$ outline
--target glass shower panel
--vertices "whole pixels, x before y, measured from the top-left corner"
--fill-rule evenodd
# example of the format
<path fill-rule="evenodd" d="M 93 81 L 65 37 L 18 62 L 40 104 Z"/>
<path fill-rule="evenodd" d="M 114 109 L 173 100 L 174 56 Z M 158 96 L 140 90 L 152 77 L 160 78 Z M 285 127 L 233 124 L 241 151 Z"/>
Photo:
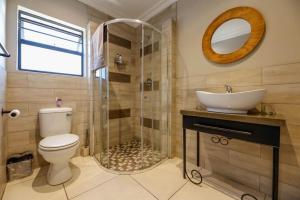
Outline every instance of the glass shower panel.
<path fill-rule="evenodd" d="M 100 105 L 101 97 L 99 80 L 98 80 L 97 76 L 99 73 L 99 69 L 95 71 L 93 71 L 92 76 L 93 76 L 92 80 L 93 98 L 93 121 L 94 139 L 94 154 L 97 160 L 100 162 L 101 152 L 102 152 L 104 148 L 102 143 L 101 126 L 100 121 L 101 109 L 100 111 L 101 106 Z"/>
<path fill-rule="evenodd" d="M 109 168 L 118 171 L 132 171 L 141 169 L 141 144 L 142 146 L 141 137 L 135 133 L 136 111 L 136 93 L 132 92 L 139 88 L 135 87 L 140 83 L 136 83 L 136 70 L 137 66 L 135 62 L 135 43 L 136 39 L 135 34 L 135 28 L 131 27 L 124 23 L 109 24 L 108 31 L 109 35 L 108 39 L 109 43 L 109 54 L 108 58 L 110 79 L 109 77 L 109 95 L 110 93 L 109 106 L 110 117 L 109 120 L 109 143 L 110 157 Z"/>
<path fill-rule="evenodd" d="M 161 126 L 161 91 L 160 87 L 161 81 L 161 54 L 160 50 L 161 40 L 161 35 L 152 29 L 153 28 L 144 27 L 143 32 L 143 47 L 142 51 L 143 67 L 143 71 L 141 72 L 143 76 L 143 88 L 142 109 L 143 117 L 142 115 L 143 123 L 142 135 L 143 141 L 143 166 L 146 168 L 153 165 L 161 160 L 160 150 L 161 152 Z"/>
<path fill-rule="evenodd" d="M 163 74 L 161 63 L 161 49 L 162 41 L 161 39 L 162 35 L 152 30 L 152 58 L 151 62 L 152 70 L 152 88 L 151 97 L 152 101 L 153 121 L 152 134 L 153 134 L 152 138 L 153 160 L 153 164 L 159 162 L 162 158 L 162 149 L 165 144 L 163 144 L 162 136 L 166 131 L 164 128 L 165 123 L 163 120 L 163 111 L 162 96 L 167 96 L 167 91 L 162 92 L 164 87 L 162 82 L 168 79 Z"/>
<path fill-rule="evenodd" d="M 158 76 L 160 77 L 159 90 L 159 95 L 156 97 L 159 98 L 160 110 L 159 116 L 160 120 L 159 127 L 159 136 L 157 135 L 159 138 L 157 145 L 159 148 L 160 155 L 161 159 L 164 159 L 168 157 L 169 147 L 168 137 L 169 135 L 169 117 L 171 106 L 170 108 L 171 103 L 169 98 L 170 91 L 169 84 L 171 80 L 169 79 L 168 60 L 168 42 L 167 37 L 163 34 L 159 34 L 156 32 L 154 36 L 156 38 L 160 41 L 158 46 L 159 50 L 155 53 L 155 57 L 156 63 L 159 63 L 159 72 Z"/>
<path fill-rule="evenodd" d="M 109 114 L 108 110 L 109 106 L 109 78 L 108 69 L 109 71 L 108 65 L 105 60 L 104 65 L 99 67 L 93 74 L 93 116 L 94 114 L 93 121 L 94 126 L 95 144 L 95 156 L 98 160 L 103 166 L 108 167 L 109 162 L 108 147 L 109 142 L 108 140 L 109 130 L 108 125 L 109 123 L 108 118 Z M 108 48 L 106 41 L 104 44 L 104 57 L 106 57 Z"/>
<path fill-rule="evenodd" d="M 109 142 L 108 140 L 109 130 L 108 126 L 109 126 L 108 118 L 109 114 L 108 112 L 109 104 L 108 106 L 109 95 L 108 88 L 109 80 L 108 71 L 108 67 L 106 64 L 106 66 L 100 69 L 99 70 L 99 92 L 101 95 L 99 98 L 101 99 L 99 107 L 100 113 L 100 134 L 102 142 L 99 144 L 101 144 L 101 148 L 100 161 L 103 166 L 108 167 L 109 165 L 109 155 L 108 146 Z"/>

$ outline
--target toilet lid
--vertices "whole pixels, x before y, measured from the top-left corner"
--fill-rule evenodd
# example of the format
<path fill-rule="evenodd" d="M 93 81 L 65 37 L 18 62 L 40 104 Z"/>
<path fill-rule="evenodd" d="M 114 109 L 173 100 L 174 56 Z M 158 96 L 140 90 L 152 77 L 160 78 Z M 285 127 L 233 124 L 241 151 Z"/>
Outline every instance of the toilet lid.
<path fill-rule="evenodd" d="M 50 136 L 45 138 L 40 141 L 39 146 L 41 148 L 47 150 L 56 150 L 63 149 L 74 146 L 75 145 L 79 142 L 79 138 L 78 135 L 72 134 L 62 134 L 60 135 Z"/>

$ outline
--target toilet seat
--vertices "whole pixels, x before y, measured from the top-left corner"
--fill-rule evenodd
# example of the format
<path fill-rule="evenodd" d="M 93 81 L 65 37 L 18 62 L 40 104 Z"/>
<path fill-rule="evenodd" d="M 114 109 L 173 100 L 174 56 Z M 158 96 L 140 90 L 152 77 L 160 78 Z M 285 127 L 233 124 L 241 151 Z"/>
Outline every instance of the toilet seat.
<path fill-rule="evenodd" d="M 40 150 L 49 151 L 56 151 L 65 149 L 70 148 L 78 144 L 79 143 L 79 139 L 78 135 L 72 134 L 62 134 L 60 135 L 50 136 L 45 138 L 40 141 L 39 146 Z"/>

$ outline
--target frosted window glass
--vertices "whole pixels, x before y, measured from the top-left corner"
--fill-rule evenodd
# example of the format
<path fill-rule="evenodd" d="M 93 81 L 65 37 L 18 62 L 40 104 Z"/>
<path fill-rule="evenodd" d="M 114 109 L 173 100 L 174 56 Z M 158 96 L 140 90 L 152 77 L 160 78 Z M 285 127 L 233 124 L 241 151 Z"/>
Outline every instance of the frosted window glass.
<path fill-rule="evenodd" d="M 21 63 L 22 69 L 46 72 L 58 73 L 76 75 L 81 75 L 81 56 L 62 52 L 48 49 L 41 48 L 24 44 L 21 44 Z"/>

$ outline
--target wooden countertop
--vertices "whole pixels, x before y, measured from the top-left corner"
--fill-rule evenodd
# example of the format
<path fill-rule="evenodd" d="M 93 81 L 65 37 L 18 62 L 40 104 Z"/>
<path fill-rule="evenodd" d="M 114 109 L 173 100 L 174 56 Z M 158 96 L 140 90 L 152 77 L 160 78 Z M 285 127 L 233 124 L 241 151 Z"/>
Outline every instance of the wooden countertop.
<path fill-rule="evenodd" d="M 285 124 L 285 120 L 283 116 L 281 115 L 270 115 L 250 114 L 233 114 L 221 113 L 209 112 L 205 110 L 180 110 L 180 113 L 183 115 L 201 117 L 205 117 L 217 119 L 235 121 L 249 123 L 260 124 L 274 126 L 284 126 Z"/>

